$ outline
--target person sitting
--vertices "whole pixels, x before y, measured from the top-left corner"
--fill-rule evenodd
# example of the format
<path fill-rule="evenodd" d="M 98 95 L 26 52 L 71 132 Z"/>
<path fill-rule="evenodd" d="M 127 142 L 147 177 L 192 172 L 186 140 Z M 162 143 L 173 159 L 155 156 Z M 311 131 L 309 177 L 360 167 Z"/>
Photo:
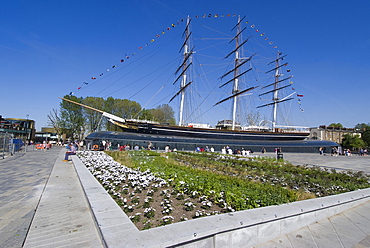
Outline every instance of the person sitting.
<path fill-rule="evenodd" d="M 65 159 L 62 161 L 66 161 L 64 162 L 68 161 L 70 155 L 74 155 L 76 154 L 76 150 L 75 146 L 74 146 L 71 144 L 70 143 L 68 147 L 70 147 L 66 149 L 68 149 L 65 154 Z"/>

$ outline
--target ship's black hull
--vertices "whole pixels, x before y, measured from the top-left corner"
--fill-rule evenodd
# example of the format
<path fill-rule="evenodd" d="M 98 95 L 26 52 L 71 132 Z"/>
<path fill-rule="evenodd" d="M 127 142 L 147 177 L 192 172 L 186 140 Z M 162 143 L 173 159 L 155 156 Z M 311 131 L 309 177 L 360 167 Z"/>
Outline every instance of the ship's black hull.
<path fill-rule="evenodd" d="M 165 125 L 149 124 L 143 124 L 141 125 L 137 125 L 137 128 L 129 128 L 121 127 L 122 132 L 128 132 L 132 133 L 153 135 L 162 136 L 186 137 L 190 138 L 205 139 L 228 140 L 251 141 L 265 141 L 269 140 L 274 141 L 286 141 L 303 140 L 307 138 L 309 134 L 308 133 L 292 132 L 275 132 L 253 131 L 237 131 L 225 130 L 211 129 L 199 128 L 185 127 Z"/>
<path fill-rule="evenodd" d="M 217 151 L 221 151 L 222 147 L 229 146 L 233 149 L 250 149 L 254 151 L 259 151 L 263 148 L 265 148 L 267 152 L 273 152 L 276 147 L 281 147 L 286 152 L 318 152 L 319 147 L 324 147 L 329 151 L 330 148 L 334 146 L 339 146 L 335 142 L 327 141 L 303 140 L 270 140 L 264 139 L 256 140 L 258 139 L 251 140 L 209 138 L 204 138 L 185 136 L 164 135 L 133 132 L 113 132 L 106 131 L 102 132 L 97 132 L 89 134 L 86 138 L 87 143 L 91 146 L 95 144 L 98 144 L 103 140 L 111 141 L 113 149 L 117 149 L 119 145 L 123 145 L 128 144 L 132 147 L 137 144 L 139 147 L 148 148 L 149 144 L 156 149 L 163 150 L 165 146 L 169 145 L 171 149 L 176 148 L 179 150 L 195 150 L 196 147 L 213 147 Z"/>

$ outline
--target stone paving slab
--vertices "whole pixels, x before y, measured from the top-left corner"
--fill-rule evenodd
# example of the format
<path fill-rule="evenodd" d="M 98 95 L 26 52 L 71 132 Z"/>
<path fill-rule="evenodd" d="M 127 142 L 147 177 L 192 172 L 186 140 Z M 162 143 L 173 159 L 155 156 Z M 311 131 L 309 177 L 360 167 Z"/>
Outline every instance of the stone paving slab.
<path fill-rule="evenodd" d="M 103 247 L 100 236 L 75 170 L 71 162 L 63 162 L 65 149 L 57 147 L 44 151 L 29 149 L 25 152 L 20 152 L 10 157 L 0 160 L 0 248 L 12 247 Z"/>
<path fill-rule="evenodd" d="M 370 173 L 370 156 L 359 156 L 355 154 L 351 156 L 331 156 L 330 154 L 320 155 L 317 153 L 283 153 L 283 158 L 288 161 L 295 165 L 307 165 L 325 167 L 330 169 L 332 168 L 338 170 L 345 170 L 362 171 L 366 173 Z M 276 158 L 276 153 L 268 153 L 264 154 L 258 153 L 254 153 L 253 155 L 263 156 Z"/>
<path fill-rule="evenodd" d="M 370 247 L 370 232 L 369 228 L 370 224 L 370 218 L 367 217 L 368 213 L 363 211 L 370 206 L 370 201 L 369 201 L 359 206 L 344 212 L 295 231 L 265 243 L 255 246 L 255 248 L 263 248 L 272 247 L 281 248 L 285 247 L 298 248 L 321 247 L 325 248 L 348 247 Z M 360 219 L 358 215 L 363 216 Z"/>
<path fill-rule="evenodd" d="M 22 247 L 36 209 L 41 195 L 54 164 L 60 149 L 52 149 L 44 152 L 38 151 L 19 152 L 12 156 L 0 160 L 0 247 Z"/>
<path fill-rule="evenodd" d="M 64 154 L 63 149 L 59 154 L 52 171 L 42 196 L 33 221 L 26 239 L 24 247 L 103 247 L 99 231 L 96 225 L 89 206 L 72 162 L 63 162 Z"/>
<path fill-rule="evenodd" d="M 359 248 L 370 247 L 370 214 L 370 201 L 367 201 L 366 203 L 344 212 L 318 222 L 265 243 L 255 246 L 257 248 L 274 247 L 278 248 L 289 247 L 293 248 L 324 247 L 354 247 Z M 323 155 L 307 153 L 284 153 L 284 159 L 295 165 L 310 165 L 336 169 L 337 170 L 345 170 L 362 171 L 366 173 L 370 173 L 370 156 L 360 156 L 356 155 L 350 156 L 339 156 Z M 263 156 L 276 157 L 276 154 L 270 153 Z"/>

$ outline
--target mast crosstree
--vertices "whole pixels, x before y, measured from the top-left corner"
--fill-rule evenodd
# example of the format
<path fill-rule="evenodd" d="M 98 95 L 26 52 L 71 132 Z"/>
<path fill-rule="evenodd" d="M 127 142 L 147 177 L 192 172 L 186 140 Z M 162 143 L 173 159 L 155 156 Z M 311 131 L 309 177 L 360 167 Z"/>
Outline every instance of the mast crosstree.
<path fill-rule="evenodd" d="M 275 72 L 274 78 L 274 83 L 272 83 L 263 87 L 264 88 L 273 87 L 273 89 L 258 95 L 260 96 L 272 93 L 273 97 L 271 102 L 263 105 L 258 106 L 257 108 L 260 108 L 273 105 L 272 131 L 276 131 L 277 121 L 277 114 L 278 104 L 284 102 L 292 100 L 293 98 L 289 95 L 285 97 L 281 98 L 279 98 L 279 91 L 292 85 L 288 84 L 280 87 L 280 83 L 285 81 L 291 78 L 293 76 L 290 76 L 281 80 L 279 78 L 283 75 L 281 71 L 282 67 L 286 66 L 289 64 L 287 63 L 281 64 L 281 61 L 288 55 L 282 55 L 282 53 L 281 52 L 277 52 L 277 58 L 269 63 L 270 64 L 275 64 L 275 68 L 272 69 L 264 73 L 267 74 L 271 72 Z"/>
<path fill-rule="evenodd" d="M 216 103 L 214 106 L 219 104 L 230 99 L 233 99 L 232 108 L 232 130 L 235 130 L 236 125 L 237 121 L 236 120 L 239 97 L 244 93 L 255 89 L 260 86 L 251 87 L 247 89 L 243 90 L 240 89 L 240 82 L 239 84 L 240 77 L 249 72 L 252 71 L 252 67 L 244 71 L 241 70 L 242 66 L 248 62 L 252 60 L 256 53 L 247 58 L 242 57 L 242 48 L 249 40 L 251 37 L 250 35 L 246 40 L 242 41 L 242 33 L 247 28 L 241 29 L 241 25 L 242 21 L 245 17 L 241 18 L 238 15 L 238 23 L 234 26 L 232 30 L 236 29 L 236 35 L 229 43 L 235 41 L 235 49 L 226 56 L 225 59 L 234 54 L 234 68 L 219 78 L 222 79 L 233 72 L 233 78 L 229 80 L 225 83 L 218 88 L 220 88 L 226 85 L 231 82 L 233 82 L 232 92 L 231 93 L 232 95 Z"/>
<path fill-rule="evenodd" d="M 193 47 L 190 51 L 190 44 L 191 36 L 190 25 L 191 19 L 188 15 L 187 20 L 186 27 L 184 33 L 185 37 L 185 41 L 179 51 L 183 50 L 183 61 L 179 68 L 176 70 L 175 74 L 177 74 L 182 68 L 182 71 L 173 84 L 174 84 L 180 79 L 181 79 L 179 91 L 171 98 L 169 102 L 170 102 L 176 97 L 180 94 L 179 122 L 178 124 L 179 126 L 183 126 L 185 125 L 184 120 L 184 114 L 185 92 L 186 94 L 185 89 L 193 82 L 187 82 L 188 78 L 189 70 L 188 70 L 192 64 L 192 54 L 194 53 L 194 49 Z"/>

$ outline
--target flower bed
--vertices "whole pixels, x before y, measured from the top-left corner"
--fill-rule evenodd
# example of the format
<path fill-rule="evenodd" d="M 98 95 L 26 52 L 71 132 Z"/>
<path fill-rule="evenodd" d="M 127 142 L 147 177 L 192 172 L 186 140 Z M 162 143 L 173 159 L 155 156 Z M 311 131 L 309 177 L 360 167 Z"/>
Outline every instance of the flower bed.
<path fill-rule="evenodd" d="M 369 187 L 369 177 L 361 173 L 342 173 L 330 172 L 316 168 L 297 167 L 284 162 L 276 162 L 271 159 L 247 158 L 205 153 L 188 153 L 182 152 L 162 154 L 150 151 L 108 152 L 112 157 L 102 152 L 85 151 L 77 153 L 81 160 L 89 170 L 100 182 L 126 213 L 139 229 L 144 229 L 214 214 L 279 204 L 290 202 L 300 199 L 338 193 L 355 189 Z"/>

